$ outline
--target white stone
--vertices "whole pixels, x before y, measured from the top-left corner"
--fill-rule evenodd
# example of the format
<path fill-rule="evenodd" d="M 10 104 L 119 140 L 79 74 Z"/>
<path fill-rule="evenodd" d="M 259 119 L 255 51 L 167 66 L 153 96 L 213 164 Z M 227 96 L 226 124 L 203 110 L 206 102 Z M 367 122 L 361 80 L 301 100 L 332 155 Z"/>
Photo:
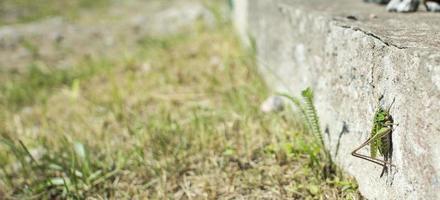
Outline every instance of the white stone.
<path fill-rule="evenodd" d="M 283 110 L 284 109 L 284 105 L 285 103 L 283 98 L 279 96 L 270 96 L 261 104 L 260 109 L 261 111 L 265 113 L 278 112 Z"/>

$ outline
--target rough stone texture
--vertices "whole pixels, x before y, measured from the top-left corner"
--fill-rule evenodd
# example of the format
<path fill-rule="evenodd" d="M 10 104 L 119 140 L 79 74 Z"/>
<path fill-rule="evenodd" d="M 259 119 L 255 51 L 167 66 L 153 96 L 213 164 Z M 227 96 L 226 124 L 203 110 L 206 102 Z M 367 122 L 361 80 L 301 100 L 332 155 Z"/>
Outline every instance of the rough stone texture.
<path fill-rule="evenodd" d="M 251 0 L 236 0 L 236 10 L 246 10 L 245 15 L 238 12 L 234 15 L 239 32 L 246 32 L 255 42 L 259 67 L 269 86 L 276 91 L 287 91 L 294 95 L 299 95 L 302 89 L 311 86 L 315 92 L 315 100 L 328 147 L 341 167 L 357 179 L 362 194 L 369 199 L 440 199 L 440 50 L 440 14 L 421 12 L 408 15 L 387 13 L 383 7 L 352 0 L 329 1 L 325 0 Z M 372 118 L 378 102 L 378 97 L 383 94 L 384 98 L 382 104 L 387 107 L 395 99 L 391 112 L 397 124 L 393 134 L 393 162 L 397 167 L 380 179 L 381 166 L 350 156 L 350 152 L 367 138 L 372 125 Z M 368 154 L 367 148 L 360 152 Z"/>
<path fill-rule="evenodd" d="M 98 12 L 82 13 L 79 20 L 72 21 L 57 17 L 47 19 L 32 23 L 4 26 L 0 26 L 0 71 L 24 71 L 28 65 L 38 62 L 61 68 L 70 67 L 78 62 L 78 57 L 99 58 L 105 56 L 120 57 L 143 39 L 149 36 L 165 36 L 190 28 L 198 19 L 202 20 L 209 26 L 215 26 L 215 17 L 203 4 L 197 1 L 187 1 L 183 2 L 175 0 L 165 2 L 157 0 L 149 1 L 124 1 L 116 3 L 105 12 Z"/>
<path fill-rule="evenodd" d="M 249 46 L 250 44 L 247 31 L 248 27 L 247 28 L 248 14 L 248 1 L 246 0 L 234 0 L 233 3 L 232 8 L 233 6 L 233 11 L 232 15 L 234 27 L 235 27 L 242 42 L 245 46 Z"/>

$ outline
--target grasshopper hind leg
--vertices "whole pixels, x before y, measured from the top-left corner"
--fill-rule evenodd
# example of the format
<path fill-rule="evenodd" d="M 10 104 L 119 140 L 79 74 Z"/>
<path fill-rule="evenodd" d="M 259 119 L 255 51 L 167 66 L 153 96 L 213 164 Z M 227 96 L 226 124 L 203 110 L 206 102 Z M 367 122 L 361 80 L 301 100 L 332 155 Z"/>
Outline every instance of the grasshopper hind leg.
<path fill-rule="evenodd" d="M 387 125 L 390 129 L 390 132 L 386 134 L 381 138 L 382 144 L 385 144 L 381 150 L 381 152 L 384 158 L 385 163 L 389 163 L 389 167 L 385 164 L 381 173 L 380 177 L 383 177 L 384 174 L 390 172 L 392 172 L 392 158 L 393 150 L 392 145 L 393 147 L 392 141 L 392 137 L 394 121 L 392 117 L 390 115 L 390 123 L 385 125 Z"/>
<path fill-rule="evenodd" d="M 374 136 L 369 138 L 362 144 L 354 150 L 353 150 L 351 154 L 356 157 L 366 160 L 384 167 L 380 176 L 381 177 L 386 173 L 388 172 L 388 168 L 394 167 L 391 163 L 392 148 L 391 137 L 392 133 L 392 129 L 390 128 L 384 132 L 380 139 L 382 139 L 385 143 L 385 139 L 388 145 L 387 150 L 383 150 L 382 152 L 384 157 L 384 160 L 377 159 L 370 156 L 364 155 L 357 153 L 357 151 L 369 144 L 375 139 L 378 137 Z"/>
<path fill-rule="evenodd" d="M 383 166 L 383 167 L 380 177 L 384 177 L 383 176 L 386 172 L 388 175 L 388 167 L 385 163 Z M 387 159 L 384 160 L 387 162 Z"/>

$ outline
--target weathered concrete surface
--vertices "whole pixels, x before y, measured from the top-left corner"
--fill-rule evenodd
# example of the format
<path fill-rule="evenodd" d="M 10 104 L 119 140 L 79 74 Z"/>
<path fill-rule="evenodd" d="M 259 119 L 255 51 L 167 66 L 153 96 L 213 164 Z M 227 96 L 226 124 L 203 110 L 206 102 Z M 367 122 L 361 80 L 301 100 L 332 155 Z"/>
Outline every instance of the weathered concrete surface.
<path fill-rule="evenodd" d="M 363 3 L 359 0 L 339 0 L 335 1 L 319 0 L 248 0 L 235 0 L 235 22 L 241 33 L 246 33 L 255 41 L 259 66 L 269 85 L 275 91 L 288 91 L 292 94 L 299 95 L 301 90 L 308 86 L 312 87 L 316 93 L 315 101 L 323 129 L 326 129 L 327 145 L 341 167 L 357 179 L 362 194 L 369 199 L 440 199 L 440 25 L 440 15 L 423 12 L 411 14 L 387 13 L 383 7 Z M 366 161 L 351 156 L 350 152 L 367 138 L 372 125 L 372 119 L 380 94 L 384 94 L 383 105 L 388 106 L 396 98 L 391 113 L 397 123 L 393 135 L 393 163 L 397 166 L 386 176 L 380 178 L 381 167 Z M 365 148 L 362 153 L 369 154 Z M 340 148 L 336 149 L 339 140 Z"/>

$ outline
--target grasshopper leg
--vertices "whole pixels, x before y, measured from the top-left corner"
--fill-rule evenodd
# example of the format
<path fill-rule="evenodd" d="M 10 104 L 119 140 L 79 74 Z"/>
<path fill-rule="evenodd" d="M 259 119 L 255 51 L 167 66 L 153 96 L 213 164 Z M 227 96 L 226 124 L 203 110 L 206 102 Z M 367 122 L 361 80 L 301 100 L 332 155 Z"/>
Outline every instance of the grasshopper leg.
<path fill-rule="evenodd" d="M 380 134 L 373 136 L 369 138 L 362 144 L 357 148 L 351 152 L 351 155 L 374 163 L 380 165 L 384 167 L 391 166 L 395 166 L 390 163 L 390 162 L 371 157 L 372 156 L 363 155 L 356 152 L 358 151 L 367 145 L 371 143 L 371 141 L 379 137 L 380 138 L 382 138 L 386 136 L 392 132 L 391 129 L 387 129 Z"/>

